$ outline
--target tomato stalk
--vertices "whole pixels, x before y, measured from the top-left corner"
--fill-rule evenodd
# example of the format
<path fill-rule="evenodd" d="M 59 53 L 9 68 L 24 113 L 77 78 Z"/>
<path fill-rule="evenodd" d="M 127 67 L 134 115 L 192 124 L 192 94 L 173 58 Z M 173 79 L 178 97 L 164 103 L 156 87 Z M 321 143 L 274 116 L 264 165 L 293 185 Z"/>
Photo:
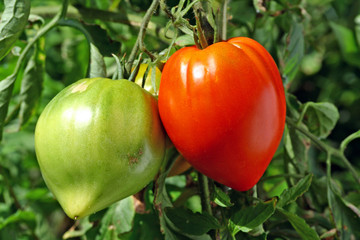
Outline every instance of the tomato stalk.
<path fill-rule="evenodd" d="M 335 156 L 341 159 L 342 161 L 345 165 L 350 171 L 354 178 L 356 182 L 360 183 L 360 177 L 356 170 L 353 167 L 342 151 L 338 149 L 334 148 L 320 140 L 320 139 L 301 126 L 300 126 L 292 119 L 288 117 L 286 119 L 286 123 L 291 127 L 295 129 L 300 132 L 306 136 L 321 150 L 328 154 L 329 156 L 327 163 L 329 170 L 329 168 L 331 161 L 331 156 Z"/>
<path fill-rule="evenodd" d="M 128 64 L 126 66 L 126 70 L 127 72 L 131 72 L 132 66 L 137 54 L 139 49 L 143 52 L 144 52 L 150 57 L 153 62 L 155 58 L 155 57 L 150 51 L 149 52 L 145 46 L 144 41 L 144 40 L 147 28 L 151 18 L 154 13 L 159 5 L 160 1 L 161 0 L 153 0 L 153 1 L 146 13 L 141 24 L 138 36 L 135 45 L 132 50 L 128 60 Z"/>
<path fill-rule="evenodd" d="M 201 201 L 202 209 L 203 213 L 204 211 L 211 215 L 212 215 L 212 210 L 210 202 L 210 196 L 209 185 L 209 181 L 208 177 L 199 172 L 198 173 L 198 179 L 200 195 L 201 195 Z"/>
<path fill-rule="evenodd" d="M 118 79 L 123 79 L 124 77 L 123 72 L 123 68 L 121 63 L 118 57 L 114 54 L 112 54 L 112 55 L 115 60 L 117 68 L 112 78 L 113 80 Z"/>
<path fill-rule="evenodd" d="M 221 41 L 227 39 L 227 25 L 228 17 L 227 13 L 228 5 L 230 1 L 231 0 L 223 0 L 221 6 L 219 17 L 220 17 L 220 21 L 218 21 L 218 26 L 217 24 L 218 33 Z"/>
<path fill-rule="evenodd" d="M 132 71 L 128 79 L 130 81 L 134 82 L 139 70 L 142 57 L 142 53 L 140 53 L 138 60 L 136 63 L 134 70 Z"/>
<path fill-rule="evenodd" d="M 195 2 L 194 6 L 193 4 L 194 13 L 196 21 L 196 34 L 194 34 L 194 39 L 196 44 L 199 49 L 203 49 L 213 43 L 214 39 L 214 30 L 207 18 L 203 7 L 201 3 L 202 2 Z"/>

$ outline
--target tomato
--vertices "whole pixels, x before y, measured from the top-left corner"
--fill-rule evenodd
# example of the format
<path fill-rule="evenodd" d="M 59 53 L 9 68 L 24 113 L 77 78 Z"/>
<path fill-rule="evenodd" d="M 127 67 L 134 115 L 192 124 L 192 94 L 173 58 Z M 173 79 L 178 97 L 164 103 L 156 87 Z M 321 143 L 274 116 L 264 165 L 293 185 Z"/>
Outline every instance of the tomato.
<path fill-rule="evenodd" d="M 284 128 L 286 111 L 284 90 L 279 72 L 275 63 L 270 54 L 258 43 L 251 39 L 243 37 L 236 37 L 224 42 L 218 42 L 202 50 L 198 49 L 194 46 L 181 49 L 174 53 L 165 64 L 162 74 L 159 93 L 159 108 L 160 116 L 166 131 L 175 146 L 194 168 L 211 178 L 238 191 L 246 191 L 255 185 L 263 174 L 271 160 L 281 140 Z"/>
<path fill-rule="evenodd" d="M 144 89 L 151 93 L 152 94 L 157 96 L 159 88 L 161 76 L 161 72 L 156 66 L 155 71 L 155 83 L 156 91 L 154 91 L 154 88 L 151 80 L 151 76 L 153 69 L 154 68 L 150 68 L 148 72 L 148 74 L 145 80 L 145 82 Z M 143 77 L 145 73 L 148 66 L 148 64 L 140 64 L 140 66 L 137 76 L 136 74 L 135 83 L 138 84 L 140 86 L 142 86 Z"/>
<path fill-rule="evenodd" d="M 71 218 L 80 218 L 100 210 L 121 199 L 136 193 L 153 180 L 159 169 L 165 155 L 165 134 L 158 113 L 157 100 L 149 93 L 134 83 L 126 80 L 114 80 L 98 78 L 80 80 L 61 91 L 46 107 L 39 118 L 35 132 L 35 147 L 38 160 L 43 177 L 47 185 L 55 196 L 66 213 Z"/>

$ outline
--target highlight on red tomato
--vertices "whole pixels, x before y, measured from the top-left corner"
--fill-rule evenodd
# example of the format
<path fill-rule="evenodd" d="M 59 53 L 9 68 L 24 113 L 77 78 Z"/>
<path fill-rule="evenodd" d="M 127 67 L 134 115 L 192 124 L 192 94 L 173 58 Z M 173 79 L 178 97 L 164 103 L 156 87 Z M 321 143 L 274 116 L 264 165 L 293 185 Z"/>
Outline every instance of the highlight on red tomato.
<path fill-rule="evenodd" d="M 93 78 L 80 80 L 61 91 L 46 107 L 39 118 L 35 132 L 35 147 L 38 160 L 44 180 L 68 216 L 74 219 L 81 218 L 102 209 L 119 200 L 136 193 L 146 186 L 156 175 L 164 158 L 165 150 L 165 134 L 159 116 L 156 98 L 136 84 L 127 80 L 113 80 L 101 78 Z"/>
<path fill-rule="evenodd" d="M 285 123 L 286 106 L 283 85 L 277 66 L 271 56 L 264 47 L 254 40 L 243 37 L 236 37 L 224 42 L 218 42 L 202 50 L 195 47 L 185 47 L 174 53 L 165 64 L 162 74 L 159 93 L 159 110 L 161 119 L 168 135 L 177 149 L 192 166 L 200 172 L 217 181 L 236 190 L 245 191 L 253 187 L 261 177 L 269 164 L 281 140 Z"/>

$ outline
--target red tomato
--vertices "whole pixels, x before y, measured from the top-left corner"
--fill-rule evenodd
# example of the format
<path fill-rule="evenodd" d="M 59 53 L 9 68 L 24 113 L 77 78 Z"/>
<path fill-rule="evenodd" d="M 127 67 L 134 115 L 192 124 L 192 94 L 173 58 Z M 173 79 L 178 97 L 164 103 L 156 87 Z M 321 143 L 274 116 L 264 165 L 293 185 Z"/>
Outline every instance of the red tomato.
<path fill-rule="evenodd" d="M 251 39 L 243 37 L 236 37 L 224 42 L 216 43 L 202 50 L 192 47 L 186 47 L 175 52 L 165 64 L 162 74 L 158 99 L 160 115 L 165 128 L 170 138 L 177 149 L 191 164 L 194 168 L 213 179 L 236 190 L 245 191 L 253 187 L 263 174 L 277 149 L 282 137 L 285 121 L 286 107 L 284 90 L 279 72 L 275 63 L 270 54 L 257 42 Z"/>

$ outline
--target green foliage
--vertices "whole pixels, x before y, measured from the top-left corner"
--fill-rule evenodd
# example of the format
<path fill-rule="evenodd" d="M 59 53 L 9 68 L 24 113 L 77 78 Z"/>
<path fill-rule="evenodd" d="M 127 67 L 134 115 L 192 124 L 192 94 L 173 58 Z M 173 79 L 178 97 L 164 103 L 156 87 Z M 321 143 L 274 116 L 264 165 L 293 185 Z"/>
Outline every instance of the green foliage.
<path fill-rule="evenodd" d="M 38 117 L 48 102 L 63 88 L 79 79 L 89 76 L 101 76 L 112 77 L 117 71 L 117 65 L 112 55 L 129 57 L 136 42 L 142 21 L 152 1 L 72 0 L 67 8 L 60 8 L 69 1 L 42 1 L 36 0 L 30 1 L 6 0 L 0 3 L 1 16 L 0 33 L 0 135 L 2 139 L 0 147 L 0 239 L 119 239 L 123 240 L 156 239 L 292 239 L 360 239 L 360 152 L 359 148 L 360 124 L 360 1 L 318 0 L 227 1 L 227 37 L 248 36 L 260 42 L 271 54 L 277 63 L 283 79 L 287 100 L 287 122 L 282 142 L 269 167 L 256 187 L 246 192 L 238 192 L 211 181 L 203 187 L 194 169 L 188 170 L 179 177 L 166 178 L 178 153 L 173 147 L 168 149 L 166 159 L 157 178 L 137 195 L 120 201 L 106 209 L 81 220 L 73 221 L 66 217 L 57 202 L 47 188 L 41 176 L 34 151 L 33 133 Z M 145 62 L 160 66 L 177 49 L 194 43 L 192 28 L 195 24 L 191 1 L 162 1 L 147 25 L 143 46 L 154 55 L 152 61 L 145 52 L 142 56 Z M 225 1 L 215 0 L 206 6 L 218 7 L 212 12 L 217 15 Z M 222 17 L 208 17 L 218 27 Z M 204 187 L 208 187 L 209 196 L 205 195 Z"/>

